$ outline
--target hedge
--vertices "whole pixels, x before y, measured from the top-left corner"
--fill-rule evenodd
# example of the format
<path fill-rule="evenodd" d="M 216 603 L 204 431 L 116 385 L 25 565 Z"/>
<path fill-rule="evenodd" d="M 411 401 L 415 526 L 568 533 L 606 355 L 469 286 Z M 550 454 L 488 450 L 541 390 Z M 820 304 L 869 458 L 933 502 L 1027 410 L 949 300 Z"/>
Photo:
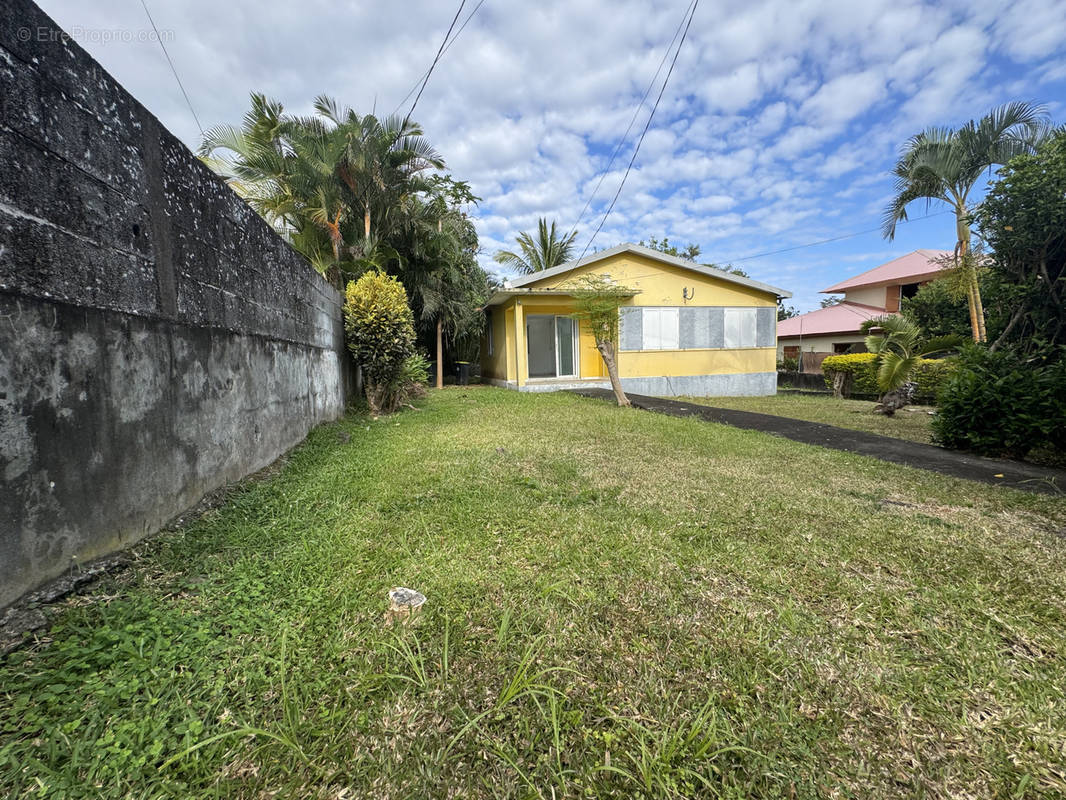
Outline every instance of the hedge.
<path fill-rule="evenodd" d="M 871 353 L 856 353 L 826 357 L 821 364 L 827 387 L 833 390 L 833 373 L 850 373 L 852 377 L 851 393 L 874 395 L 879 394 L 876 376 L 876 355 Z"/>
<path fill-rule="evenodd" d="M 833 389 L 833 374 L 837 372 L 849 373 L 852 377 L 851 394 L 876 396 L 881 393 L 877 383 L 877 355 L 870 353 L 858 353 L 826 357 L 821 364 L 827 387 Z M 915 402 L 930 404 L 935 403 L 938 395 L 950 376 L 955 364 L 954 359 L 921 359 L 912 376 L 912 380 L 916 385 Z"/>
<path fill-rule="evenodd" d="M 1024 458 L 1035 450 L 1041 452 L 1041 458 L 1060 464 L 1066 461 L 1066 348 L 1035 357 L 1008 350 L 990 352 L 982 347 L 974 346 L 964 351 L 941 396 L 941 402 L 933 422 L 934 440 L 948 447 L 971 450 L 980 454 Z"/>

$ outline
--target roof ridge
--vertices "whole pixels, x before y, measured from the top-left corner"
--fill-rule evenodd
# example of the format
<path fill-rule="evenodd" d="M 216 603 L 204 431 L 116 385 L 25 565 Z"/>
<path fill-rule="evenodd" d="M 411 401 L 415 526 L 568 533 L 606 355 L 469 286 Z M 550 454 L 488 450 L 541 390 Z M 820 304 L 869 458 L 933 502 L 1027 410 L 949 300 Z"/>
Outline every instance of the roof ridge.
<path fill-rule="evenodd" d="M 718 267 L 711 267 L 630 242 L 625 242 L 620 244 L 575 260 L 544 270 L 519 277 L 510 281 L 511 287 L 522 287 L 545 278 L 561 275 L 579 268 L 628 251 L 673 266 L 747 287 L 783 298 L 792 298 L 792 293 L 787 290 L 749 278 L 737 275 Z"/>

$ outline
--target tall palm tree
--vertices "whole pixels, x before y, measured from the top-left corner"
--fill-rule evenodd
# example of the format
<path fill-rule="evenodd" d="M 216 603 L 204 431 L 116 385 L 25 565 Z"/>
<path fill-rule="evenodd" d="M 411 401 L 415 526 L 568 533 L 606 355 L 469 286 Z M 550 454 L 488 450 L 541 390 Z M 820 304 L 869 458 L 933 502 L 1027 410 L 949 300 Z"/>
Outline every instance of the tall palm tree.
<path fill-rule="evenodd" d="M 500 251 L 494 256 L 494 260 L 522 274 L 530 274 L 552 268 L 569 261 L 575 246 L 576 231 L 566 237 L 557 234 L 555 221 L 551 223 L 550 230 L 545 217 L 538 220 L 538 233 L 536 241 L 528 232 L 521 232 L 516 239 L 520 252 Z"/>
<path fill-rule="evenodd" d="M 382 229 L 389 211 L 413 192 L 428 188 L 417 177 L 426 170 L 444 168 L 444 160 L 422 135 L 422 129 L 408 118 L 392 116 L 380 120 L 372 115 L 360 116 L 349 108 L 340 109 L 332 98 L 322 95 L 315 99 L 314 106 L 317 113 L 334 125 L 331 136 L 340 146 L 335 173 L 350 191 L 363 213 L 363 236 L 369 239 L 374 216 L 378 216 L 378 227 Z"/>
<path fill-rule="evenodd" d="M 982 172 L 994 165 L 1002 165 L 1016 155 L 1033 152 L 1038 142 L 1048 129 L 1047 116 L 1043 107 L 1024 102 L 1011 102 L 995 108 L 979 120 L 969 122 L 957 129 L 931 127 L 913 136 L 904 147 L 893 172 L 896 177 L 895 195 L 883 214 L 883 236 L 891 241 L 894 237 L 897 223 L 907 219 L 906 207 L 916 200 L 925 200 L 928 205 L 935 201 L 947 204 L 955 213 L 956 231 L 955 259 L 968 301 L 974 341 L 986 341 L 984 316 L 977 278 L 976 259 L 970 256 L 971 241 L 969 196 Z"/>

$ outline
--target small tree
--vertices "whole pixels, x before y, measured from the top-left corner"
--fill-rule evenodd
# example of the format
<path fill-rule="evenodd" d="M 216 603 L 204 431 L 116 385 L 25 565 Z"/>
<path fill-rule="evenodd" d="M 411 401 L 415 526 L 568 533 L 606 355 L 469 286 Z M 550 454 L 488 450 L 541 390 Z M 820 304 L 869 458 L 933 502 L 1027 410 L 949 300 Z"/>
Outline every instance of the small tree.
<path fill-rule="evenodd" d="M 373 414 L 393 412 L 401 398 L 403 369 L 406 361 L 414 352 L 415 337 L 412 313 L 407 303 L 407 296 L 403 286 L 397 279 L 380 272 L 372 271 L 366 273 L 357 281 L 349 283 L 346 291 L 345 324 L 349 348 L 362 368 L 366 385 L 367 400 Z"/>
<path fill-rule="evenodd" d="M 875 411 L 890 416 L 909 402 L 910 392 L 904 391 L 922 357 L 957 349 L 963 338 L 954 334 L 926 340 L 922 338 L 921 329 L 913 322 L 903 317 L 894 315 L 885 315 L 868 320 L 862 324 L 861 330 L 868 334 L 865 339 L 867 350 L 877 356 L 878 369 L 877 374 L 878 387 L 882 394 Z"/>
<path fill-rule="evenodd" d="M 617 355 L 619 332 L 619 310 L 626 300 L 632 296 L 632 291 L 626 287 L 615 283 L 608 277 L 596 274 L 589 274 L 573 280 L 566 287 L 575 299 L 578 311 L 572 317 L 586 323 L 592 331 L 598 350 L 606 367 L 619 406 L 629 406 L 630 402 L 626 396 L 620 382 L 617 363 Z"/>

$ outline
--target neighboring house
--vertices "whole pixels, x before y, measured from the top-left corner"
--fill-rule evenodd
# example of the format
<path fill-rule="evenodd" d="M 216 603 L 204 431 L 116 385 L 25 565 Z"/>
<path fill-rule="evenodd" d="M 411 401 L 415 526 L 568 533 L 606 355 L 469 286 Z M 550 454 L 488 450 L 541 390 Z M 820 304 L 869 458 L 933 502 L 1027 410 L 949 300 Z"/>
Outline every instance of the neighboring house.
<path fill-rule="evenodd" d="M 844 293 L 840 303 L 778 322 L 777 329 L 779 359 L 796 358 L 803 352 L 803 370 L 819 372 L 822 359 L 829 355 L 865 351 L 864 336 L 860 331 L 861 324 L 871 318 L 899 311 L 902 299 L 913 297 L 920 287 L 934 278 L 941 268 L 935 259 L 950 255 L 949 251 L 923 249 L 912 252 L 822 290 L 826 294 Z"/>
<path fill-rule="evenodd" d="M 488 323 L 481 354 L 482 376 L 493 384 L 530 392 L 593 386 L 610 387 L 606 371 L 590 331 L 571 317 L 577 308 L 566 282 L 588 273 L 602 273 L 634 293 L 621 310 L 618 367 L 624 388 L 631 392 L 655 395 L 764 395 L 776 393 L 776 327 L 777 299 L 792 296 L 785 290 L 633 244 L 623 244 L 567 264 L 513 280 L 494 293 L 487 304 Z"/>

